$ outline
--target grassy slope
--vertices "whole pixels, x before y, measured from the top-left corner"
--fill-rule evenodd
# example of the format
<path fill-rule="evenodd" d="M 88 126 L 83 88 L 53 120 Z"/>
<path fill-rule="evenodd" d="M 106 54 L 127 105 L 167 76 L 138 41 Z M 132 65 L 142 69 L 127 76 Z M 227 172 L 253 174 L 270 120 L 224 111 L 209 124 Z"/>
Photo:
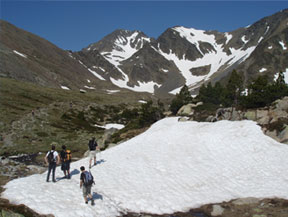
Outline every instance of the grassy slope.
<path fill-rule="evenodd" d="M 1 115 L 0 128 L 2 138 L 0 142 L 0 155 L 6 154 L 7 155 L 22 153 L 46 152 L 49 148 L 52 141 L 56 141 L 60 145 L 65 144 L 74 152 L 74 156 L 81 156 L 87 149 L 87 143 L 89 138 L 94 135 L 99 138 L 103 134 L 103 130 L 92 125 L 103 121 L 103 117 L 109 116 L 109 114 L 105 114 L 107 107 L 116 107 L 124 103 L 127 105 L 136 104 L 139 99 L 148 99 L 149 95 L 147 94 L 134 93 L 130 91 L 122 90 L 116 94 L 108 94 L 101 90 L 88 92 L 84 94 L 77 91 L 70 91 L 58 89 L 45 88 L 28 83 L 20 82 L 10 79 L 0 78 L 0 111 Z M 32 116 L 32 110 L 36 112 Z M 69 105 L 72 101 L 72 107 Z"/>

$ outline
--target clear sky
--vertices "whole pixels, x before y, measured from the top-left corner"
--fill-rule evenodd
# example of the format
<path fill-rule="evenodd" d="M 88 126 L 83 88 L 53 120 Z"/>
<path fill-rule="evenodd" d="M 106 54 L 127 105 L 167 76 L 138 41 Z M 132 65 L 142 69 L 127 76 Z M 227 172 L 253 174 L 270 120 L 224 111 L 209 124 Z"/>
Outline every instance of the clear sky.
<path fill-rule="evenodd" d="M 31 32 L 48 40 L 63 49 L 78 51 L 92 43 L 99 41 L 105 36 L 117 29 L 138 30 L 143 31 L 147 36 L 156 38 L 168 28 L 175 26 L 180 26 L 191 27 L 203 30 L 217 30 L 223 32 L 231 31 L 252 24 L 262 18 L 273 14 L 283 9 L 288 8 L 288 1 L 181 1 L 76 1 L 23 1 L 0 0 L 1 7 L 0 16 L 3 19 L 27 31 Z"/>

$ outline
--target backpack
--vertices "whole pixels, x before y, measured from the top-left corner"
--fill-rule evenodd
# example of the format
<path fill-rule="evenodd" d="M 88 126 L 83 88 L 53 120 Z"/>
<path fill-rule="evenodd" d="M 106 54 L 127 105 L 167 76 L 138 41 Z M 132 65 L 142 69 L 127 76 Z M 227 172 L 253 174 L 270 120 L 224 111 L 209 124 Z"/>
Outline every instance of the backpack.
<path fill-rule="evenodd" d="M 56 162 L 56 161 L 54 157 L 54 151 L 50 151 L 47 157 L 49 164 L 55 162 Z"/>
<path fill-rule="evenodd" d="M 89 149 L 92 150 L 96 150 L 97 142 L 94 140 L 90 140 L 89 143 Z"/>
<path fill-rule="evenodd" d="M 71 151 L 69 150 L 65 150 L 67 151 L 62 150 L 61 153 L 61 158 L 63 162 L 71 161 Z"/>
<path fill-rule="evenodd" d="M 71 156 L 72 158 L 71 151 L 70 150 L 66 150 L 65 154 L 66 152 L 65 156 L 64 161 L 71 161 Z"/>
<path fill-rule="evenodd" d="M 87 186 L 92 185 L 94 182 L 94 178 L 90 171 L 88 172 L 89 171 L 85 171 L 84 174 L 85 176 L 84 181 L 84 185 Z"/>

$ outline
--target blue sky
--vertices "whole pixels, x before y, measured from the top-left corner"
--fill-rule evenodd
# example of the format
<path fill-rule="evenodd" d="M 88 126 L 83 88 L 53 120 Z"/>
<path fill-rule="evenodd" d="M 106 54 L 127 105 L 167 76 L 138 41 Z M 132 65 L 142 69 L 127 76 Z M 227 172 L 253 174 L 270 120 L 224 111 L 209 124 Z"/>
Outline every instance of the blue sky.
<path fill-rule="evenodd" d="M 117 29 L 138 30 L 142 31 L 148 36 L 156 38 L 168 28 L 179 25 L 204 30 L 217 30 L 222 32 L 231 31 L 252 24 L 262 18 L 273 14 L 283 9 L 288 8 L 288 1 L 181 1 L 76 1 L 14 1 L 0 0 L 1 8 L 0 18 L 5 20 L 27 31 L 31 32 L 48 40 L 63 49 L 78 51 L 92 43 L 99 41 L 105 36 Z"/>

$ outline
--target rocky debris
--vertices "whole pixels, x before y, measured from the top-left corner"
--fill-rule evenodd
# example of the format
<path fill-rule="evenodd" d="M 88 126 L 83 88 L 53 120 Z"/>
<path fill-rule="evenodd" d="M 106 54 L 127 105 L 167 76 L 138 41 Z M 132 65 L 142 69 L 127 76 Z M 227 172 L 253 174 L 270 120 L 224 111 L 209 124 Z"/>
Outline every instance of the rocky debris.
<path fill-rule="evenodd" d="M 24 163 L 14 160 L 17 157 L 15 156 L 14 156 L 11 158 L 0 156 L 0 176 L 4 176 L 9 178 L 10 179 L 27 176 L 27 175 L 31 175 L 37 173 L 42 173 L 47 169 L 43 167 L 35 165 L 27 165 L 27 161 L 26 163 Z"/>
<path fill-rule="evenodd" d="M 283 143 L 288 144 L 288 96 L 283 98 L 275 101 L 271 106 L 262 108 L 254 109 L 250 109 L 245 111 L 237 110 L 234 108 L 219 108 L 214 116 L 208 116 L 206 119 L 207 122 L 213 122 L 221 120 L 229 120 L 233 121 L 242 120 L 251 120 L 257 122 L 261 126 L 264 133 L 279 142 Z"/>
<path fill-rule="evenodd" d="M 247 198 L 240 198 L 232 201 L 215 204 L 204 205 L 198 208 L 190 210 L 186 212 L 179 212 L 171 214 L 165 214 L 161 215 L 151 214 L 128 213 L 122 216 L 125 217 L 209 217 L 213 216 L 224 217 L 288 217 L 288 200 L 281 199 L 277 198 L 271 199 Z"/>

